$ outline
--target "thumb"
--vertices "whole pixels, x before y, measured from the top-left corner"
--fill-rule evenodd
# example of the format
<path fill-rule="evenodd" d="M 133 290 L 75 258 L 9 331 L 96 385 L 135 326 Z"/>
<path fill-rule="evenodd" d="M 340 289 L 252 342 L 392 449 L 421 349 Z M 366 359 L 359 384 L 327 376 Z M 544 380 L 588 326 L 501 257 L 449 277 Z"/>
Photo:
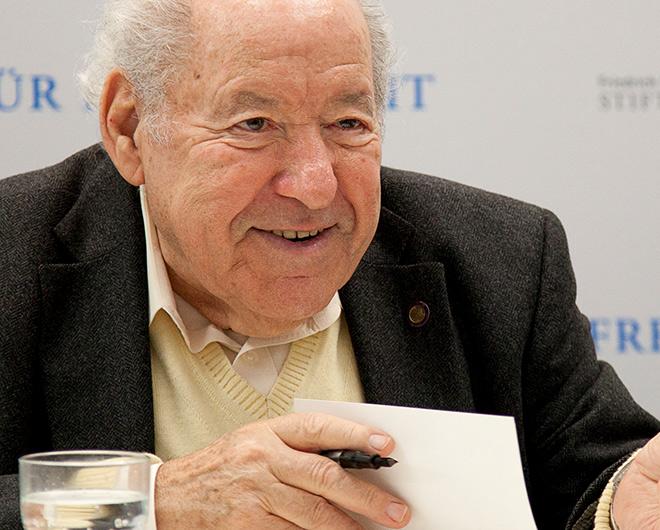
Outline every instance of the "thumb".
<path fill-rule="evenodd" d="M 645 445 L 638 454 L 634 461 L 640 472 L 647 478 L 656 482 L 660 481 L 660 434 L 658 434 Z"/>

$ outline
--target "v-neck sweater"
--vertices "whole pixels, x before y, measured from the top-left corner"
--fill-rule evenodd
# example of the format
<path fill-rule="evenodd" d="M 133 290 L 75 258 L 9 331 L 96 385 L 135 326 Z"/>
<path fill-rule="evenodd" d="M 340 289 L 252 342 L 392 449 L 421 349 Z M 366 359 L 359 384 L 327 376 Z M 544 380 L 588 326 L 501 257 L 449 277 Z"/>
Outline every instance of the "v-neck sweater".
<path fill-rule="evenodd" d="M 216 342 L 211 343 L 198 353 L 192 353 L 169 314 L 161 310 L 155 316 L 150 327 L 156 454 L 165 461 L 196 451 L 210 444 L 224 434 L 248 423 L 291 413 L 294 397 L 340 401 L 363 402 L 364 397 L 349 333 L 343 316 L 325 330 L 292 343 L 288 356 L 273 387 L 267 395 L 262 395 L 233 369 L 222 346 Z"/>

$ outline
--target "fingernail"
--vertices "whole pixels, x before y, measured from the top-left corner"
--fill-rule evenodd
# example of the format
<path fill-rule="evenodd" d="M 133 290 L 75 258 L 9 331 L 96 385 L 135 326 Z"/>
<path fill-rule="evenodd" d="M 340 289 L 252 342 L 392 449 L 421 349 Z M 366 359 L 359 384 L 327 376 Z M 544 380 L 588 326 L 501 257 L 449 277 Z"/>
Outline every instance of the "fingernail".
<path fill-rule="evenodd" d="M 386 510 L 387 515 L 394 521 L 398 523 L 399 522 L 403 521 L 407 513 L 408 509 L 406 505 L 396 502 L 391 502 Z"/>
<path fill-rule="evenodd" d="M 389 437 L 384 435 L 378 434 L 374 434 L 369 437 L 369 442 L 371 446 L 377 450 L 381 450 L 386 447 L 390 439 Z"/>

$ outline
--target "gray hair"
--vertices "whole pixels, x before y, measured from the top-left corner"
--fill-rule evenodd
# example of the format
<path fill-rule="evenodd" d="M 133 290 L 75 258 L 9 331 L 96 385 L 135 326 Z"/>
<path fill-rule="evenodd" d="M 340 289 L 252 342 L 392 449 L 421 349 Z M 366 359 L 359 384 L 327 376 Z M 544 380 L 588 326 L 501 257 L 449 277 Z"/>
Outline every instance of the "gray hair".
<path fill-rule="evenodd" d="M 96 33 L 94 44 L 78 76 L 79 83 L 86 102 L 93 108 L 98 108 L 105 80 L 110 71 L 116 68 L 120 69 L 128 79 L 143 109 L 143 118 L 153 138 L 158 141 L 165 141 L 168 136 L 161 117 L 166 109 L 165 95 L 188 58 L 194 38 L 191 22 L 191 0 L 106 0 L 103 15 Z M 360 4 L 368 26 L 372 50 L 376 110 L 381 125 L 389 92 L 389 73 L 393 59 L 393 52 L 389 34 L 389 27 L 380 0 L 358 0 Z"/>

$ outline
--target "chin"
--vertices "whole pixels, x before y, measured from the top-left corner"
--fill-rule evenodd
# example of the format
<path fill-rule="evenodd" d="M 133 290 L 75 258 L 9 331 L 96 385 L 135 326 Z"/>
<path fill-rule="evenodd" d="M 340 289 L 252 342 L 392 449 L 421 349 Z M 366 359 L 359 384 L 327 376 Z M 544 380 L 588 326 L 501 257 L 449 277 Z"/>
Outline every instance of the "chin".
<path fill-rule="evenodd" d="M 284 282 L 278 281 L 271 288 L 262 301 L 265 302 L 262 313 L 267 314 L 270 318 L 290 320 L 303 320 L 312 316 L 325 308 L 339 288 L 340 284 L 320 286 L 317 279 L 307 278 L 303 279 L 288 279 Z"/>

